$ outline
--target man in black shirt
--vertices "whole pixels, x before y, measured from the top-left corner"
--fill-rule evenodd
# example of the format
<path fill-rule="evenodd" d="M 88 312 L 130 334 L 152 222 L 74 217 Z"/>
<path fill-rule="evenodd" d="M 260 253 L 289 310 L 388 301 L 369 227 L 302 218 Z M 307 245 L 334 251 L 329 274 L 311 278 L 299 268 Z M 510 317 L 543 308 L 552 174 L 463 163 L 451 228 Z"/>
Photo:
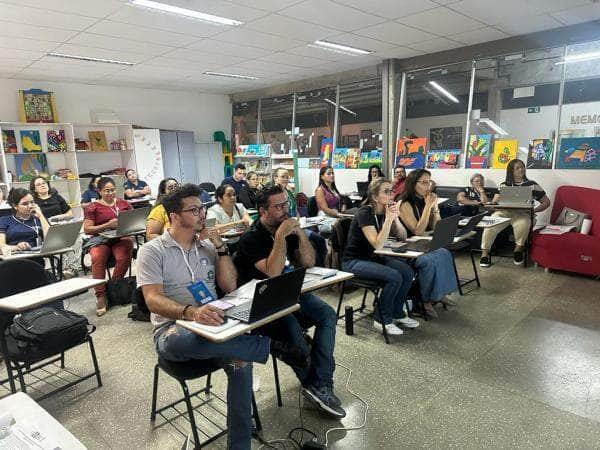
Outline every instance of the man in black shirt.
<path fill-rule="evenodd" d="M 246 168 L 244 164 L 239 163 L 234 166 L 234 172 L 232 176 L 226 178 L 222 181 L 221 185 L 229 185 L 233 187 L 237 196 L 239 196 L 240 192 L 243 188 L 246 189 L 249 187 L 247 182 L 245 178 L 246 176 Z"/>
<path fill-rule="evenodd" d="M 242 282 L 276 276 L 296 266 L 312 267 L 315 263 L 315 253 L 311 243 L 295 219 L 289 217 L 289 203 L 287 194 L 280 186 L 274 185 L 264 189 L 258 197 L 257 202 L 260 217 L 240 239 L 238 253 L 235 262 Z M 333 374 L 335 366 L 333 354 L 335 343 L 336 315 L 333 309 L 314 294 L 308 293 L 300 296 L 300 311 L 260 329 L 261 334 L 266 334 L 275 339 L 289 342 L 307 351 L 310 350 L 305 341 L 302 328 L 315 327 L 311 353 L 311 366 L 305 369 L 293 368 L 303 387 L 302 393 L 324 411 L 335 418 L 342 418 L 346 414 L 333 390 Z"/>

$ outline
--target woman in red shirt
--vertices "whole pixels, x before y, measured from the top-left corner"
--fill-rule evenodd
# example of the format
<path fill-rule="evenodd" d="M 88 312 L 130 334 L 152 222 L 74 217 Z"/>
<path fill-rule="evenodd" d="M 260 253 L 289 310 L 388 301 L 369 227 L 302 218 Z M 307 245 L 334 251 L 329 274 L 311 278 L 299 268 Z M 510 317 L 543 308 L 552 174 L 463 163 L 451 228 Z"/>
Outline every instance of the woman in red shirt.
<path fill-rule="evenodd" d="M 92 274 L 94 279 L 104 279 L 108 260 L 112 254 L 117 261 L 111 279 L 118 279 L 124 277 L 130 265 L 133 245 L 133 240 L 129 237 L 110 239 L 103 238 L 98 234 L 104 231 L 117 228 L 119 211 L 132 209 L 131 205 L 125 200 L 116 198 L 115 182 L 112 178 L 102 177 L 98 183 L 98 191 L 101 198 L 95 202 L 90 204 L 85 208 L 84 217 L 84 233 L 96 236 L 91 240 L 92 246 L 89 251 L 92 262 Z M 105 314 L 107 305 L 105 293 L 105 283 L 95 288 L 96 296 L 96 310 L 98 317 Z"/>

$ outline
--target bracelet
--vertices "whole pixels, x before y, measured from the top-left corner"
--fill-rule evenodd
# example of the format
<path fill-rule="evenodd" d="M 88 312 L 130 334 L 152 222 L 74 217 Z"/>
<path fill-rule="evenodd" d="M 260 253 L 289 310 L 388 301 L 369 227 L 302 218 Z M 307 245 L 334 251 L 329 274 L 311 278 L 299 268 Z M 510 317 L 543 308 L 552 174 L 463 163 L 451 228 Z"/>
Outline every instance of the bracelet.
<path fill-rule="evenodd" d="M 226 250 L 221 252 L 217 252 L 217 255 L 220 256 L 227 256 L 229 255 L 229 251 L 228 249 Z"/>
<path fill-rule="evenodd" d="M 185 305 L 183 309 L 181 315 L 181 320 L 185 320 L 185 314 L 188 308 L 189 308 L 193 305 Z"/>

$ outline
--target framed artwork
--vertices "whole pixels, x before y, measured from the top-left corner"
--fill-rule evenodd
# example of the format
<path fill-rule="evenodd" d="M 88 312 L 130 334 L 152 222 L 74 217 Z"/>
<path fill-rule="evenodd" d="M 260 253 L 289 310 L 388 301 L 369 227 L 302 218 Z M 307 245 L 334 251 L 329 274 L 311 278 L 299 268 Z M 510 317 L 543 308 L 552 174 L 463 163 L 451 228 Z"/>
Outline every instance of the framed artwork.
<path fill-rule="evenodd" d="M 18 153 L 16 138 L 14 130 L 2 130 L 2 136 L 4 152 L 7 153 Z"/>
<path fill-rule="evenodd" d="M 360 159 L 360 149 L 356 148 L 349 148 L 347 151 L 346 164 L 345 168 L 350 169 L 356 169 L 359 167 Z"/>
<path fill-rule="evenodd" d="M 48 152 L 67 152 L 67 147 L 65 135 L 65 131 L 61 129 L 59 130 L 47 130 L 47 136 Z"/>
<path fill-rule="evenodd" d="M 509 161 L 517 157 L 518 144 L 518 140 L 496 140 L 494 143 L 494 148 L 493 157 L 492 168 L 497 169 L 505 169 L 507 166 Z"/>
<path fill-rule="evenodd" d="M 483 169 L 488 167 L 488 160 L 491 142 L 491 134 L 471 134 L 467 146 L 466 168 Z"/>
<path fill-rule="evenodd" d="M 382 160 L 382 150 L 372 150 L 370 151 L 361 152 L 359 168 L 368 168 L 372 165 L 379 165 L 381 168 Z"/>
<path fill-rule="evenodd" d="M 20 121 L 31 123 L 53 123 L 58 122 L 58 118 L 54 101 L 53 92 L 45 91 L 38 89 L 32 89 L 28 90 L 19 90 L 19 111 Z"/>
<path fill-rule="evenodd" d="M 553 147 L 553 143 L 552 139 L 535 139 L 530 143 L 529 148 L 527 162 L 527 168 L 538 169 L 552 169 Z"/>
<path fill-rule="evenodd" d="M 449 150 L 439 150 L 429 151 L 427 157 L 427 168 L 438 169 L 455 169 L 459 167 L 459 161 L 461 150 L 459 149 L 451 149 Z"/>
<path fill-rule="evenodd" d="M 333 150 L 332 165 L 333 169 L 342 169 L 346 168 L 346 161 L 348 152 L 348 148 L 336 148 Z"/>
<path fill-rule="evenodd" d="M 48 169 L 46 156 L 45 154 L 33 155 L 27 155 L 19 154 L 15 156 L 16 175 L 17 181 L 30 181 L 35 176 L 41 175 L 48 180 Z"/>
<path fill-rule="evenodd" d="M 39 130 L 21 130 L 20 132 L 22 148 L 24 153 L 37 153 L 42 152 L 41 139 Z"/>
<path fill-rule="evenodd" d="M 558 169 L 600 169 L 600 137 L 585 137 L 581 138 L 561 138 L 560 147 L 556 167 Z"/>
<path fill-rule="evenodd" d="M 325 167 L 331 165 L 332 152 L 333 148 L 333 138 L 323 138 L 321 142 L 320 155 L 321 163 L 321 167 Z"/>
<path fill-rule="evenodd" d="M 88 134 L 90 145 L 90 151 L 108 151 L 108 146 L 106 136 L 104 131 L 89 131 Z"/>
<path fill-rule="evenodd" d="M 463 139 L 462 126 L 456 127 L 430 128 L 430 150 L 462 149 L 462 141 Z"/>
<path fill-rule="evenodd" d="M 399 140 L 398 138 L 396 150 L 396 165 L 402 165 L 407 169 L 417 169 L 424 168 L 425 162 L 427 143 L 427 138 L 420 138 L 408 139 L 404 138 Z"/>

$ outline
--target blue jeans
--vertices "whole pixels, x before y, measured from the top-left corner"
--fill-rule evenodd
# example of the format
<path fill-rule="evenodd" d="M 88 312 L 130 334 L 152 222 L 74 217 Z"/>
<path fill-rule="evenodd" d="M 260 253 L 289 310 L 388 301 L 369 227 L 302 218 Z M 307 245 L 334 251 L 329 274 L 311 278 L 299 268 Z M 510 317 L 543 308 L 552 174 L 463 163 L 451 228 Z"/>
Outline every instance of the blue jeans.
<path fill-rule="evenodd" d="M 415 261 L 415 268 L 418 272 L 419 276 L 419 283 L 423 301 L 427 302 L 440 300 L 444 296 L 453 292 L 457 289 L 457 282 L 451 254 L 447 249 L 442 248 L 425 254 L 418 257 Z"/>
<path fill-rule="evenodd" d="M 301 294 L 299 302 L 301 309 L 293 315 L 289 315 L 255 330 L 260 334 L 269 336 L 274 339 L 292 344 L 311 354 L 311 365 L 307 368 L 302 369 L 292 368 L 303 386 L 312 386 L 316 387 L 333 386 L 333 374 L 335 367 L 334 352 L 336 328 L 336 315 L 334 310 L 326 303 L 317 296 L 311 293 Z M 312 350 L 308 345 L 305 339 L 303 330 L 312 326 L 316 326 L 313 338 Z"/>
<path fill-rule="evenodd" d="M 357 277 L 368 280 L 373 280 L 383 282 L 383 288 L 380 294 L 378 302 L 378 307 L 375 312 L 375 320 L 380 323 L 385 324 L 390 324 L 395 319 L 401 318 L 403 314 L 402 309 L 409 290 L 413 282 L 414 274 L 413 270 L 402 259 L 395 257 L 383 257 L 385 265 L 374 261 L 357 259 L 348 260 L 342 262 L 342 270 L 354 273 Z"/>
<path fill-rule="evenodd" d="M 212 360 L 222 367 L 228 377 L 227 396 L 228 449 L 242 450 L 249 449 L 251 444 L 252 420 L 252 362 L 265 363 L 269 357 L 270 339 L 266 337 L 243 335 L 222 343 L 213 343 L 186 329 L 173 324 L 166 325 L 157 331 L 154 338 L 156 350 L 160 357 L 172 361 L 202 360 L 207 359 Z M 249 362 L 244 367 L 234 366 L 231 359 L 236 359 Z"/>
<path fill-rule="evenodd" d="M 315 266 L 323 267 L 325 265 L 325 261 L 327 254 L 327 247 L 325 239 L 318 233 L 307 229 L 303 230 L 311 243 L 315 251 Z"/>

